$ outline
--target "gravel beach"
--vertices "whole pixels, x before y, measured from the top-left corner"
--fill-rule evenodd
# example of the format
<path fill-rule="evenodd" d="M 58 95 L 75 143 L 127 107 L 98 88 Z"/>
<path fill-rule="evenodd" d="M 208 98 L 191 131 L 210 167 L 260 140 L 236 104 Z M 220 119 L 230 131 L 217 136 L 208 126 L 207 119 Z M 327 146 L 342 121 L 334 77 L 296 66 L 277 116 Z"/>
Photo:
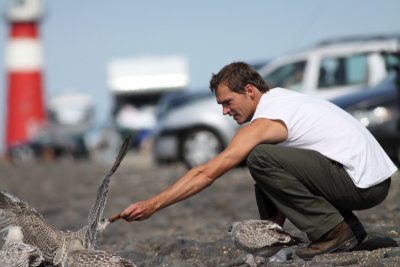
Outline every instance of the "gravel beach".
<path fill-rule="evenodd" d="M 253 181 L 247 169 L 242 167 L 232 170 L 216 181 L 213 185 L 194 197 L 160 211 L 145 221 L 129 223 L 119 220 L 111 224 L 104 233 L 100 241 L 100 248 L 115 253 L 131 260 L 139 266 L 246 266 L 244 262 L 245 253 L 235 249 L 228 232 L 230 224 L 235 221 L 259 217 L 253 192 Z M 41 162 L 15 166 L 2 159 L 0 163 L 0 190 L 5 190 L 27 202 L 44 216 L 49 223 L 59 229 L 66 230 L 75 230 L 86 224 L 89 209 L 95 198 L 97 189 L 112 163 L 104 163 L 86 160 L 81 161 L 62 159 L 51 163 Z M 367 240 L 351 252 L 323 255 L 306 262 L 289 253 L 288 260 L 281 262 L 269 262 L 267 266 L 400 266 L 400 203 L 400 187 L 399 174 L 395 173 L 389 195 L 383 203 L 373 209 L 356 212 L 360 219 L 364 224 L 369 234 Z M 160 166 L 153 163 L 150 155 L 146 154 L 139 155 L 131 151 L 112 178 L 104 217 L 110 217 L 120 212 L 132 202 L 147 199 L 175 182 L 187 170 L 180 164 Z M 284 228 L 295 235 L 305 237 L 288 221 Z"/>

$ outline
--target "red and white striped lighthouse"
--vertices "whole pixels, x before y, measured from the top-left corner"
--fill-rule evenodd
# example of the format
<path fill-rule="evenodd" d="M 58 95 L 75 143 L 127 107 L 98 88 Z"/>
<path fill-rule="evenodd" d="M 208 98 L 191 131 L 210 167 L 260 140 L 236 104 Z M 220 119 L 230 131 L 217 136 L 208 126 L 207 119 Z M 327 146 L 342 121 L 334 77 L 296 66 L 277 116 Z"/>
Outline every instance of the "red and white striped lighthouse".
<path fill-rule="evenodd" d="M 44 107 L 42 81 L 43 61 L 41 43 L 38 28 L 38 24 L 42 17 L 41 0 L 12 0 L 7 13 L 7 19 L 9 23 L 10 31 L 7 43 L 5 68 L 7 72 L 7 84 L 8 88 L 7 105 L 6 140 L 6 145 L 8 150 L 17 145 L 24 144 L 32 140 L 44 126 L 46 119 Z"/>

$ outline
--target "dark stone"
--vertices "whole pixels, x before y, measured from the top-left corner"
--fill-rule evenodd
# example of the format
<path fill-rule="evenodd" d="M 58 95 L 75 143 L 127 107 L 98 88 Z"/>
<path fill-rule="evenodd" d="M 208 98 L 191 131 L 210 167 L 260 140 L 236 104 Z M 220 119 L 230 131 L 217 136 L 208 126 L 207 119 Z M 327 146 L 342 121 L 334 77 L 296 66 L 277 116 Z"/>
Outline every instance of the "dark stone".
<path fill-rule="evenodd" d="M 393 239 L 389 237 L 374 237 L 376 238 L 371 238 L 361 243 L 351 250 L 353 251 L 368 250 L 370 251 L 375 250 L 381 248 L 396 247 L 398 246 L 397 242 Z"/>

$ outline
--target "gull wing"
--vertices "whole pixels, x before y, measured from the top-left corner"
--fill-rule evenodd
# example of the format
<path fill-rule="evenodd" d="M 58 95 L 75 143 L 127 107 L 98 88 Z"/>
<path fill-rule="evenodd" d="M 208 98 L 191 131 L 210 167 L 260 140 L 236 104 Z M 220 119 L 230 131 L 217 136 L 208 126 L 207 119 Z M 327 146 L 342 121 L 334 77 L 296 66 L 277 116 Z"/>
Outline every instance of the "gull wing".
<path fill-rule="evenodd" d="M 128 136 L 125 140 L 114 163 L 112 167 L 107 174 L 99 188 L 97 194 L 96 200 L 89 212 L 88 221 L 88 234 L 89 248 L 94 248 L 96 240 L 97 234 L 97 230 L 98 224 L 101 219 L 104 209 L 106 203 L 109 183 L 112 175 L 118 168 L 122 160 L 125 156 L 129 148 L 132 141 L 132 136 Z"/>
<path fill-rule="evenodd" d="M 137 267 L 134 263 L 129 260 L 123 258 L 114 254 L 101 250 L 94 250 L 87 249 L 83 250 L 78 250 L 73 252 L 68 255 L 67 260 L 67 265 L 70 266 L 80 267 L 93 266 L 107 266 L 130 267 Z"/>
<path fill-rule="evenodd" d="M 58 249 L 64 238 L 64 233 L 54 228 L 45 221 L 42 215 L 28 205 L 28 203 L 19 199 L 11 194 L 4 191 L 0 191 L 0 232 L 8 230 L 10 226 L 20 226 L 22 230 L 24 243 L 36 246 L 41 250 L 46 260 L 51 261 L 54 256 L 55 251 Z"/>
<path fill-rule="evenodd" d="M 39 266 L 44 259 L 40 250 L 34 246 L 24 243 L 23 242 L 23 236 L 22 229 L 18 226 L 10 226 L 5 243 L 3 247 L 0 251 L 0 266 Z"/>

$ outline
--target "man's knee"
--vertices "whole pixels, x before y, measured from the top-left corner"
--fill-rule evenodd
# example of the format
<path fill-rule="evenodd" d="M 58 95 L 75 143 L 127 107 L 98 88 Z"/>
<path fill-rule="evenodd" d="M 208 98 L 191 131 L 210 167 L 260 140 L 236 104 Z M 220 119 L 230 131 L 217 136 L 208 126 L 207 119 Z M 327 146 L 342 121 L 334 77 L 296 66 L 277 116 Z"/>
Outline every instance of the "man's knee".
<path fill-rule="evenodd" d="M 270 184 L 273 183 L 275 179 L 271 179 L 269 176 L 269 171 L 275 169 L 275 163 L 273 158 L 274 150 L 276 149 L 274 145 L 265 144 L 261 144 L 256 146 L 249 154 L 247 158 L 247 166 L 251 174 L 253 179 L 262 187 L 274 187 Z"/>
<path fill-rule="evenodd" d="M 255 147 L 249 154 L 246 161 L 247 165 L 250 171 L 253 168 L 261 168 L 265 169 L 269 167 L 273 167 L 277 165 L 278 164 L 279 166 L 279 158 L 280 154 L 279 150 L 283 148 L 280 146 L 268 144 L 260 144 Z"/>
<path fill-rule="evenodd" d="M 268 167 L 271 162 L 271 157 L 270 153 L 275 149 L 275 145 L 265 144 L 259 144 L 251 151 L 247 157 L 247 158 L 246 162 L 249 169 L 263 167 L 263 168 Z"/>

